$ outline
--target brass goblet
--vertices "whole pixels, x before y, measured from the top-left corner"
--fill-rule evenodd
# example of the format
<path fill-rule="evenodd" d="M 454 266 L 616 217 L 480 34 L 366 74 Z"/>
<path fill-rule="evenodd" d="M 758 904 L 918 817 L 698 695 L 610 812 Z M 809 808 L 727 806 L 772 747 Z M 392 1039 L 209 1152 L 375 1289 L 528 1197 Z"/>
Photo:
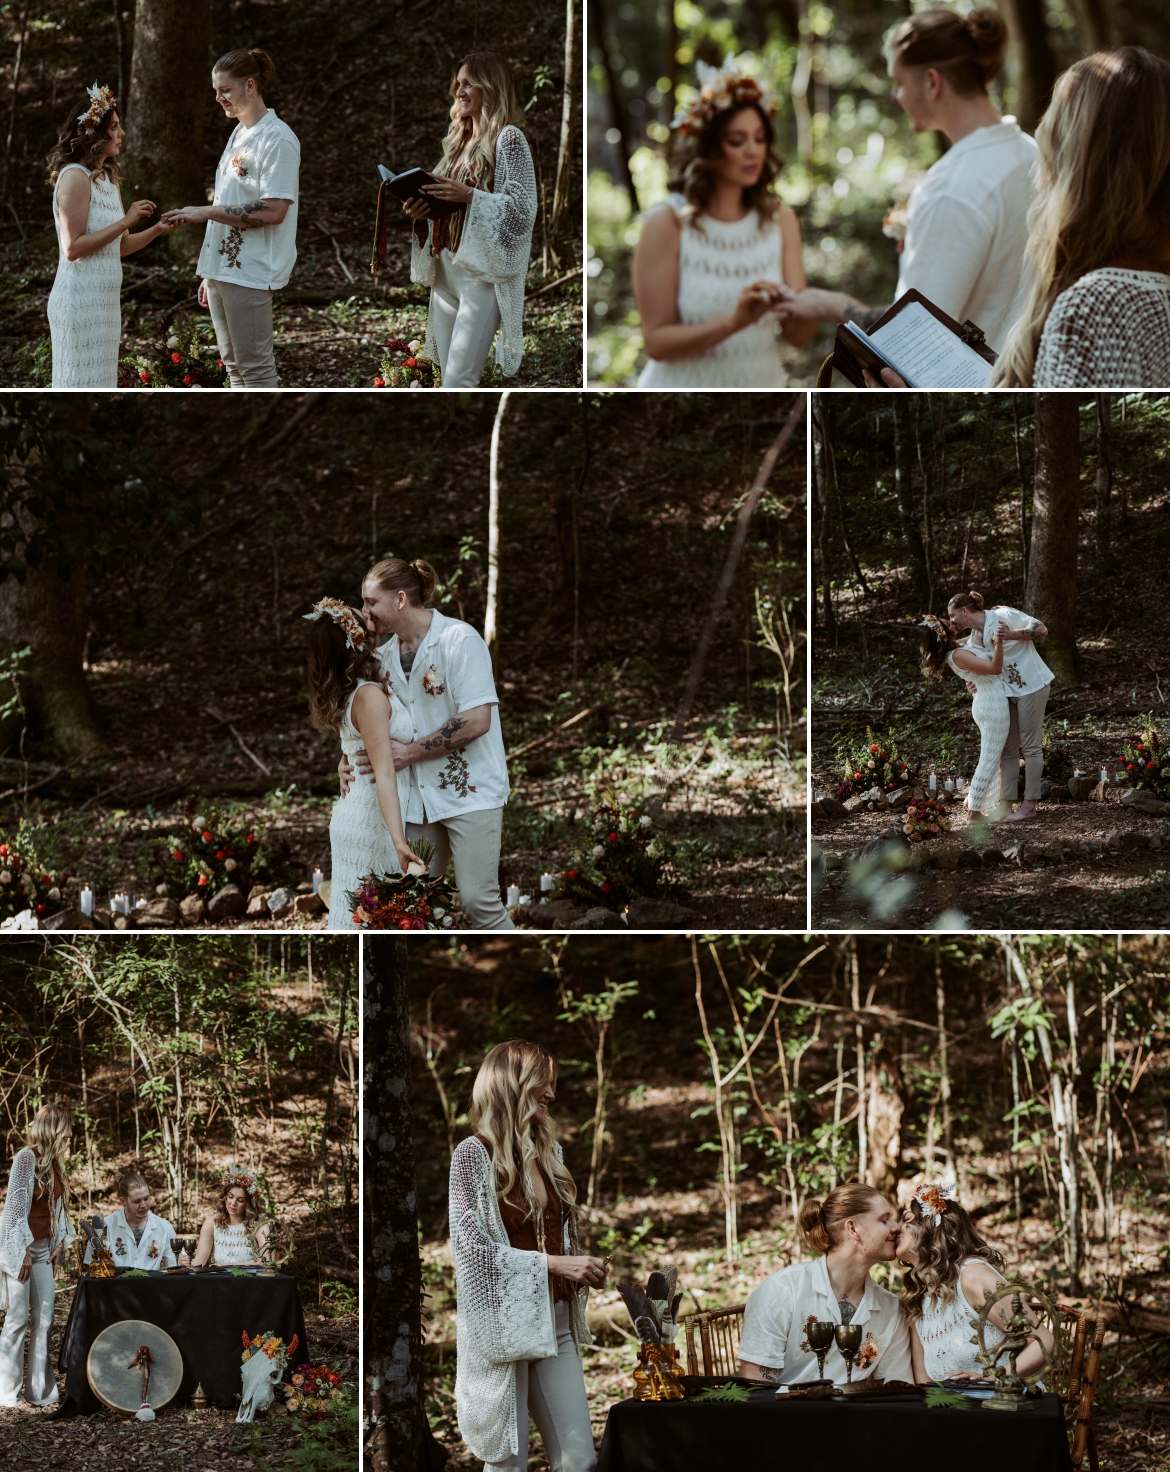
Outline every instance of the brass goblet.
<path fill-rule="evenodd" d="M 808 1326 L 806 1338 L 809 1346 L 816 1354 L 818 1362 L 818 1377 L 824 1380 L 824 1365 L 827 1354 L 832 1345 L 837 1325 L 831 1321 L 816 1321 Z"/>
<path fill-rule="evenodd" d="M 846 1362 L 847 1370 L 847 1384 L 851 1383 L 852 1364 L 861 1346 L 862 1340 L 862 1326 L 853 1324 L 837 1324 L 835 1328 L 835 1339 L 836 1345 Z"/>

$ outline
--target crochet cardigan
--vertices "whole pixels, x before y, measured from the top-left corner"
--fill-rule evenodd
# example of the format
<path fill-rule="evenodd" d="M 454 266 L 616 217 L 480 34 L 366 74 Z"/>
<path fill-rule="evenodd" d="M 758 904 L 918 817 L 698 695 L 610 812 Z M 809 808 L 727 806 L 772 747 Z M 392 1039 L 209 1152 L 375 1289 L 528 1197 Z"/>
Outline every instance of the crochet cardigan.
<path fill-rule="evenodd" d="M 18 1278 L 26 1251 L 34 1239 L 28 1224 L 35 1188 L 35 1155 L 30 1147 L 22 1147 L 13 1159 L 3 1212 L 0 1216 L 0 1307 L 7 1307 L 7 1276 Z M 74 1241 L 76 1234 L 65 1206 L 65 1197 L 63 1193 L 54 1203 L 53 1231 L 50 1241 L 50 1251 Z"/>
<path fill-rule="evenodd" d="M 515 1363 L 553 1357 L 558 1353 L 552 1294 L 545 1253 L 513 1249 L 502 1219 L 490 1157 L 481 1142 L 470 1136 L 457 1146 L 450 1165 L 450 1234 L 456 1272 L 457 1338 L 456 1408 L 459 1429 L 472 1453 L 488 1463 L 502 1462 L 518 1453 L 515 1406 Z M 586 1289 L 579 1290 L 568 1303 L 573 1337 L 577 1345 L 593 1343 L 585 1318 Z M 576 1251 L 575 1235 L 568 1212 L 563 1253 L 570 1255 Z"/>
<path fill-rule="evenodd" d="M 462 225 L 462 232 L 455 259 L 462 268 L 494 286 L 501 320 L 494 350 L 495 361 L 508 377 L 517 372 L 522 358 L 524 292 L 537 206 L 537 192 L 531 155 L 524 134 L 512 124 L 503 129 L 496 142 L 493 191 L 474 189 Z M 428 222 L 426 242 L 420 245 L 417 234 L 412 234 L 411 280 L 432 287 L 432 298 L 436 275 L 436 259 L 431 247 L 433 224 Z M 424 354 L 434 362 L 439 361 L 431 323 L 432 315 L 429 311 Z"/>

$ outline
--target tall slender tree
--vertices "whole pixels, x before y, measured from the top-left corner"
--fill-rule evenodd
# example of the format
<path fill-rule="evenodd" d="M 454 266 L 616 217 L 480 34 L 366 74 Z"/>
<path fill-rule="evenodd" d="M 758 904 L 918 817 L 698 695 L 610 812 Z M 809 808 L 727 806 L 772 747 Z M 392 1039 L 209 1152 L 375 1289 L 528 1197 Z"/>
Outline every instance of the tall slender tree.
<path fill-rule="evenodd" d="M 913 496 L 912 478 L 913 431 L 911 426 L 909 402 L 903 394 L 896 393 L 892 396 L 895 449 L 895 489 L 901 527 L 907 552 L 908 566 L 916 600 L 925 607 L 929 597 L 929 584 L 925 548 Z"/>
<path fill-rule="evenodd" d="M 1027 610 L 1047 626 L 1049 633 L 1044 645 L 1044 658 L 1059 680 L 1074 682 L 1080 677 L 1076 644 L 1076 586 L 1080 496 L 1079 477 L 1079 410 L 1076 396 L 1068 393 L 1040 393 L 1035 396 L 1035 466 L 1032 539 L 1025 600 Z"/>

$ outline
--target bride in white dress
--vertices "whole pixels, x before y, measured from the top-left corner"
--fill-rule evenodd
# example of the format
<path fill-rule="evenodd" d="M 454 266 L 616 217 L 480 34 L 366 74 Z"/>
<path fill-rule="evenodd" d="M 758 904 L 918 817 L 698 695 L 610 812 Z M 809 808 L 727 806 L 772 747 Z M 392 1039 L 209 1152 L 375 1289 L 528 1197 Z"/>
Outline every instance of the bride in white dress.
<path fill-rule="evenodd" d="M 949 1187 L 926 1185 L 920 1187 L 903 1213 L 894 1252 L 907 1267 L 902 1305 L 911 1326 L 911 1358 L 917 1383 L 941 1382 L 949 1378 L 984 1378 L 986 1371 L 976 1358 L 977 1345 L 971 1343 L 976 1310 L 1004 1279 L 1002 1254 L 978 1235 L 969 1217 Z M 1037 1325 L 1036 1336 L 1019 1355 L 1016 1368 L 1023 1377 L 1041 1372 L 1053 1352 L 1052 1334 L 1045 1326 Z M 1011 1299 L 1002 1299 L 989 1314 L 990 1324 L 1003 1326 L 1011 1309 Z M 995 1348 L 1004 1335 L 992 1327 L 987 1336 L 988 1348 Z"/>
<path fill-rule="evenodd" d="M 345 895 L 357 891 L 366 875 L 404 873 L 417 860 L 406 840 L 401 816 L 410 773 L 395 774 L 391 742 L 409 743 L 413 738 L 413 722 L 390 691 L 374 645 L 374 636 L 355 609 L 337 599 L 323 598 L 306 618 L 313 621 L 310 633 L 310 716 L 317 729 L 337 731 L 343 751 L 351 759 L 364 748 L 374 772 L 373 782 L 357 778 L 335 804 L 330 824 L 331 872 L 330 930 L 356 929 Z"/>
<path fill-rule="evenodd" d="M 969 823 L 998 807 L 1001 793 L 1000 762 L 1009 731 L 1010 712 L 1002 681 L 1003 647 L 996 633 L 991 636 L 991 651 L 973 644 L 956 645 L 953 630 L 931 614 L 922 621 L 921 666 L 927 678 L 941 679 L 944 668 L 948 667 L 973 691 L 972 716 L 980 731 L 980 754 L 978 764 L 968 788 L 966 803 Z"/>
<path fill-rule="evenodd" d="M 202 1225 L 192 1265 L 242 1266 L 266 1263 L 269 1227 L 262 1216 L 258 1181 L 252 1173 L 230 1166 L 222 1188 L 218 1207 L 208 1212 Z"/>
<path fill-rule="evenodd" d="M 137 251 L 176 227 L 157 223 L 131 236 L 131 228 L 154 213 L 155 206 L 150 200 L 137 200 L 123 212 L 116 159 L 125 136 L 110 89 L 94 86 L 89 91 L 87 111 L 68 119 L 49 158 L 49 181 L 53 186 L 53 214 L 59 242 L 59 263 L 47 306 L 52 345 L 52 388 L 116 388 L 121 326 L 120 295 L 123 257 Z"/>
<path fill-rule="evenodd" d="M 720 71 L 699 64 L 701 96 L 674 120 L 683 143 L 668 201 L 648 211 L 632 263 L 632 279 L 648 362 L 637 383 L 644 388 L 728 387 L 781 388 L 786 381 L 779 361 L 775 307 L 782 298 L 805 289 L 799 221 L 771 188 L 783 164 L 774 148 L 774 100 L 729 57 Z M 796 346 L 814 335 L 818 324 L 793 321 L 784 325 L 783 336 Z"/>

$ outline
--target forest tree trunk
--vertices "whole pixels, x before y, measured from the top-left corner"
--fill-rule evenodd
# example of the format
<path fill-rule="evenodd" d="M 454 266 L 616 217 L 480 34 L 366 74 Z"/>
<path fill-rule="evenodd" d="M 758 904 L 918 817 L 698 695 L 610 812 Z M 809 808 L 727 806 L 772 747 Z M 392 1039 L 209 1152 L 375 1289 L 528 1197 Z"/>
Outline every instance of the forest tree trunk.
<path fill-rule="evenodd" d="M 574 155 L 574 142 L 576 131 L 573 125 L 576 108 L 576 81 L 579 68 L 579 44 L 580 30 L 576 0 L 567 0 L 565 30 L 565 73 L 560 134 L 552 210 L 549 231 L 553 241 L 557 239 L 568 204 Z"/>
<path fill-rule="evenodd" d="M 1104 550 L 1108 544 L 1108 528 L 1113 475 L 1110 438 L 1111 404 L 1110 396 L 1104 393 L 1095 395 L 1096 407 L 1097 455 L 1096 480 L 1096 538 L 1098 550 Z"/>
<path fill-rule="evenodd" d="M 918 523 L 912 490 L 912 432 L 910 422 L 910 407 L 904 395 L 896 393 L 892 396 L 893 404 L 895 450 L 895 487 L 900 521 L 907 551 L 908 565 L 916 601 L 925 608 L 928 599 L 929 587 L 924 544 Z"/>
<path fill-rule="evenodd" d="M 1035 458 L 1033 520 L 1025 608 L 1048 627 L 1048 636 L 1042 647 L 1043 657 L 1058 679 L 1074 684 L 1080 676 L 1076 645 L 1076 577 L 1080 491 L 1079 484 L 1079 420 L 1077 396 L 1065 393 L 1038 393 L 1034 405 Z"/>
<path fill-rule="evenodd" d="M 203 157 L 204 117 L 209 83 L 210 0 L 136 0 L 129 95 L 124 105 L 127 132 L 124 199 L 128 205 L 133 198 L 153 200 L 159 214 L 169 209 L 206 203 Z M 172 254 L 187 256 L 192 252 L 192 233 L 181 229 L 165 239 Z"/>
<path fill-rule="evenodd" d="M 826 635 L 836 648 L 838 632 L 832 597 L 832 532 L 830 486 L 827 468 L 825 414 L 830 413 L 827 394 L 820 394 L 813 398 L 813 516 L 818 526 L 818 554 L 823 613 Z M 814 595 L 813 606 L 815 618 L 816 600 Z"/>
<path fill-rule="evenodd" d="M 372 1448 L 373 1472 L 411 1472 L 429 1466 L 433 1441 L 422 1398 L 421 1266 L 419 1248 L 410 1084 L 410 1035 L 407 984 L 407 947 L 402 939 L 382 938 L 366 946 L 363 965 L 364 1039 L 364 1238 L 363 1291 L 367 1410 L 373 1426 Z"/>
<path fill-rule="evenodd" d="M 1056 69 L 1049 39 L 1044 0 L 1007 0 L 1008 21 L 1016 44 L 1019 61 L 1019 101 L 1016 112 L 1019 124 L 1026 133 L 1033 134 L 1046 108 L 1056 79 Z"/>
<path fill-rule="evenodd" d="M 502 424 L 511 390 L 502 390 L 494 420 L 491 440 L 489 474 L 488 546 L 488 567 L 484 629 L 484 640 L 492 660 L 493 669 L 499 670 L 498 608 L 500 537 L 499 443 Z"/>
<path fill-rule="evenodd" d="M 615 148 L 618 155 L 620 181 L 628 192 L 632 214 L 637 214 L 641 209 L 630 165 L 631 148 L 629 116 L 609 47 L 604 0 L 590 0 L 593 22 L 590 29 L 592 41 L 601 53 L 609 101 L 612 126 L 619 136 Z"/>
<path fill-rule="evenodd" d="M 868 1163 L 865 1180 L 894 1201 L 901 1168 L 901 1128 L 906 1102 L 906 1090 L 896 1054 L 885 1047 L 878 1036 L 869 1058 L 869 1078 L 866 1090 Z"/>

